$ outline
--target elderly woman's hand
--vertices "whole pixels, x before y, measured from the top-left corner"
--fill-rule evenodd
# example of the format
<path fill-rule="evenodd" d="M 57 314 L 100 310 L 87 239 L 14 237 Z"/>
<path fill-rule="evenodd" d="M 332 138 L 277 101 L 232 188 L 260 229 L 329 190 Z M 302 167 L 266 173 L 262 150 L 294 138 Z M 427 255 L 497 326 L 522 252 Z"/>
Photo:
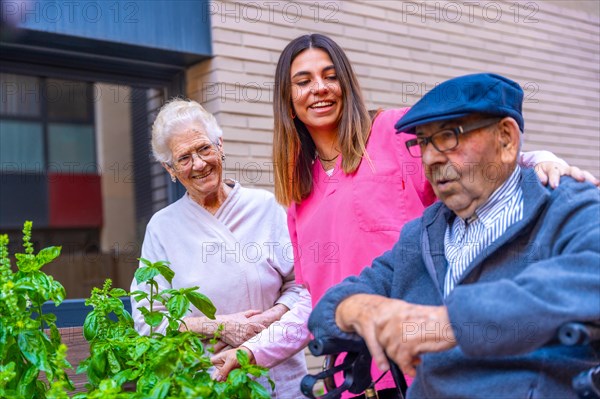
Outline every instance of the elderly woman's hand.
<path fill-rule="evenodd" d="M 218 316 L 216 320 L 218 324 L 223 325 L 223 329 L 220 333 L 219 337 L 222 342 L 234 348 L 236 348 L 268 327 L 273 323 L 281 318 L 289 309 L 285 305 L 277 304 L 263 312 L 256 310 L 251 310 L 230 315 Z M 218 342 L 215 348 L 215 353 L 224 348 Z"/>
<path fill-rule="evenodd" d="M 236 348 L 266 328 L 266 326 L 259 321 L 261 320 L 253 320 L 252 317 L 262 313 L 260 310 L 249 310 L 242 312 L 226 315 L 217 316 L 215 322 L 218 326 L 222 326 L 222 329 L 219 334 L 219 339 L 234 348 Z"/>
<path fill-rule="evenodd" d="M 570 176 L 579 182 L 588 181 L 597 186 L 600 186 L 600 180 L 594 177 L 590 172 L 582 170 L 575 166 L 564 165 L 563 163 L 548 161 L 538 163 L 535 167 L 535 170 L 540 180 L 544 185 L 549 184 L 551 188 L 556 188 L 559 184 L 560 177 L 564 175 Z"/>
<path fill-rule="evenodd" d="M 215 354 L 215 355 L 223 351 L 233 349 L 232 347 L 223 341 L 221 340 L 217 340 L 217 342 L 213 345 L 212 350 L 213 354 Z"/>
<path fill-rule="evenodd" d="M 268 328 L 273 322 L 280 320 L 283 315 L 289 310 L 286 305 L 280 304 L 275 304 L 272 308 L 268 309 L 263 312 L 254 315 L 249 318 L 251 322 L 257 323 L 263 325 Z"/>
<path fill-rule="evenodd" d="M 255 364 L 255 359 L 254 355 L 251 350 L 243 346 L 236 349 L 229 349 L 211 357 L 211 363 L 215 366 L 215 370 L 211 377 L 217 381 L 225 381 L 228 375 L 232 370 L 241 367 L 237 359 L 237 350 L 241 350 L 245 351 L 248 355 L 251 364 Z"/>
<path fill-rule="evenodd" d="M 254 314 L 248 318 L 249 322 L 254 325 L 258 325 L 263 326 L 267 329 L 273 323 L 281 319 L 281 317 L 289 310 L 286 305 L 281 304 L 277 304 L 269 309 L 265 311 Z M 223 340 L 219 340 L 214 344 L 213 349 L 214 354 L 218 354 L 222 351 L 228 350 L 232 348 L 232 345 Z M 247 316 L 250 313 L 246 313 Z"/>
<path fill-rule="evenodd" d="M 184 331 L 189 330 L 210 338 L 217 334 L 220 326 L 222 326 L 222 330 L 218 333 L 219 339 L 226 345 L 216 346 L 222 350 L 224 346 L 229 345 L 235 348 L 254 336 L 266 328 L 260 321 L 251 319 L 252 317 L 264 313 L 259 310 L 247 310 L 247 311 L 224 315 L 217 315 L 215 321 L 204 317 L 188 317 L 184 318 L 185 324 L 181 324 L 179 330 Z"/>
<path fill-rule="evenodd" d="M 223 326 L 219 336 L 219 341 L 215 344 L 214 349 L 216 354 L 228 346 L 236 348 L 281 318 L 289 309 L 285 305 L 277 304 L 271 308 L 263 312 L 256 310 L 252 310 L 226 315 L 218 315 L 215 320 L 211 320 L 204 317 L 186 317 L 184 320 L 189 330 L 202 334 L 208 337 L 214 336 L 217 331 L 219 326 Z M 186 327 L 183 323 L 180 327 L 180 331 L 185 331 Z"/>

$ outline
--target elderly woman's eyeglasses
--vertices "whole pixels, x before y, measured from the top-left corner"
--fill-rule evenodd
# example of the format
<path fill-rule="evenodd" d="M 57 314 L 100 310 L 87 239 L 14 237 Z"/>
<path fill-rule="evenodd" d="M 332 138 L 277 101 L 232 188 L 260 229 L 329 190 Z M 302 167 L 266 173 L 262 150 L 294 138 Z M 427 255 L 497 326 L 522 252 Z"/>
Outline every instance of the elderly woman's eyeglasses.
<path fill-rule="evenodd" d="M 410 155 L 416 158 L 420 158 L 422 152 L 430 142 L 436 150 L 443 153 L 454 149 L 458 146 L 459 142 L 458 136 L 490 126 L 500 121 L 502 118 L 495 117 L 497 118 L 489 118 L 474 122 L 470 124 L 457 126 L 457 127 L 445 129 L 437 132 L 428 137 L 417 137 L 419 138 L 409 140 L 405 143 Z"/>
<path fill-rule="evenodd" d="M 173 164 L 176 168 L 181 169 L 187 168 L 192 165 L 194 156 L 196 156 L 206 162 L 212 160 L 217 153 L 216 145 L 212 143 L 208 144 L 205 144 L 198 147 L 190 153 L 181 156 L 174 160 Z"/>

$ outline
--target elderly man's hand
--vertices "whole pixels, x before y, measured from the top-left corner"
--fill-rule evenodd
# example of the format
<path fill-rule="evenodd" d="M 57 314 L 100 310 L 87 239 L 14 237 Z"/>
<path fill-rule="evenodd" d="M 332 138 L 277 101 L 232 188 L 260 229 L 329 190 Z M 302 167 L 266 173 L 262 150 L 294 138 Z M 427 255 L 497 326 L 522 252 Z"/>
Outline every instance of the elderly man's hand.
<path fill-rule="evenodd" d="M 551 188 L 556 188 L 559 184 L 560 177 L 564 175 L 570 176 L 579 182 L 588 181 L 597 186 L 600 186 L 600 181 L 589 172 L 581 169 L 575 166 L 568 166 L 561 163 L 550 161 L 545 161 L 537 164 L 534 168 L 542 184 L 549 184 Z"/>
<path fill-rule="evenodd" d="M 455 346 L 456 342 L 446 308 L 442 306 L 426 306 L 410 304 L 404 301 L 375 295 L 358 294 L 350 297 L 341 302 L 336 311 L 336 323 L 344 331 L 357 333 L 364 339 L 369 350 L 380 370 L 388 370 L 389 366 L 386 355 L 392 360 L 408 375 L 414 376 L 422 353 L 445 351 Z"/>

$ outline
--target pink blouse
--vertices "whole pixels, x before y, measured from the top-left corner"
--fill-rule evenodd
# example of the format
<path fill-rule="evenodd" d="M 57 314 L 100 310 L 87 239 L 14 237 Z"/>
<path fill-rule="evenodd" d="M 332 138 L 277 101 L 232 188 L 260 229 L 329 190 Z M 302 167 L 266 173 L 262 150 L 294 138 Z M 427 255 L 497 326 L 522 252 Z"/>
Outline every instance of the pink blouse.
<path fill-rule="evenodd" d="M 405 223 L 422 215 L 424 209 L 435 201 L 435 196 L 424 175 L 420 159 L 411 157 L 405 146 L 405 141 L 415 137 L 404 133 L 395 134 L 394 125 L 409 109 L 408 108 L 383 111 L 375 119 L 367 145 L 367 152 L 356 172 L 350 175 L 344 173 L 341 169 L 341 156 L 337 161 L 332 175 L 328 176 L 317 161 L 313 166 L 313 191 L 301 204 L 293 203 L 288 211 L 288 224 L 294 251 L 294 265 L 297 282 L 304 284 L 310 292 L 314 306 L 329 288 L 351 275 L 357 275 L 376 258 L 395 244 Z M 393 381 L 389 374 L 377 385 L 378 389 L 393 387 Z M 381 374 L 373 364 L 372 375 L 375 380 Z"/>

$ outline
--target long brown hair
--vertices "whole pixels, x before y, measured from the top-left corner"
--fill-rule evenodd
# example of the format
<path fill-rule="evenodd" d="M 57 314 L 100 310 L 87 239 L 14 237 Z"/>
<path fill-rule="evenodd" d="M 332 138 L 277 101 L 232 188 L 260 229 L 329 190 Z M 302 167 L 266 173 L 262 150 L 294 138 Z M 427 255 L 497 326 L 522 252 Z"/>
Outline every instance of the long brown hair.
<path fill-rule="evenodd" d="M 343 101 L 342 110 L 338 126 L 338 143 L 342 156 L 342 168 L 345 173 L 350 174 L 356 171 L 363 157 L 371 127 L 371 120 L 366 108 L 358 81 L 350 63 L 343 50 L 329 37 L 319 34 L 312 34 L 299 37 L 291 41 L 282 52 L 277 65 L 275 77 L 273 106 L 274 112 L 274 132 L 273 151 L 275 186 L 275 194 L 278 201 L 288 207 L 292 201 L 299 203 L 309 195 L 312 189 L 312 165 L 316 155 L 316 147 L 305 125 L 297 118 L 292 118 L 291 64 L 298 55 L 309 48 L 317 48 L 326 52 L 332 60 L 340 84 Z"/>

